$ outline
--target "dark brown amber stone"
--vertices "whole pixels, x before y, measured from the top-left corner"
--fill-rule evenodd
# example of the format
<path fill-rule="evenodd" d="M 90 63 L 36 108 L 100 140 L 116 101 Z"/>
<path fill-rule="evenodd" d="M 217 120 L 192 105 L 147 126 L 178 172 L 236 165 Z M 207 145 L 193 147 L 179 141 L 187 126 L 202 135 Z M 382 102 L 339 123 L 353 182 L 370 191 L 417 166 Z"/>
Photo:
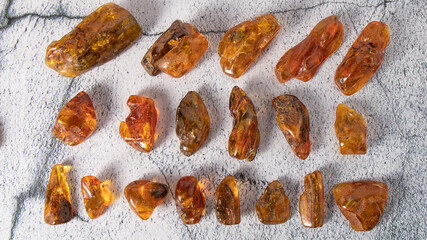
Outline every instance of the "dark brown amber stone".
<path fill-rule="evenodd" d="M 364 120 L 360 114 L 343 104 L 339 104 L 336 111 L 336 120 L 334 125 L 335 129 L 336 135 L 339 141 L 340 150 L 341 154 L 366 154 L 367 150 L 366 137 L 367 133 L 367 129 L 366 124 Z"/>
<path fill-rule="evenodd" d="M 236 181 L 234 177 L 229 175 L 223 179 L 218 186 L 215 192 L 215 210 L 217 219 L 220 224 L 229 225 L 240 224 L 240 206 L 237 186 Z"/>
<path fill-rule="evenodd" d="M 288 197 L 285 193 L 282 184 L 277 180 L 270 183 L 267 187 L 264 193 L 256 203 L 256 212 L 259 220 L 264 224 L 278 224 L 286 222 L 290 216 L 290 202 Z"/>
<path fill-rule="evenodd" d="M 324 220 L 325 209 L 324 194 L 324 188 L 323 183 L 322 176 L 320 171 L 314 171 L 314 172 L 305 176 L 304 185 L 305 190 L 300 197 L 299 202 L 299 210 L 302 223 L 303 227 L 313 228 L 322 227 Z"/>
<path fill-rule="evenodd" d="M 178 213 L 182 221 L 186 224 L 194 224 L 198 223 L 204 214 L 206 201 L 205 200 L 205 196 L 201 189 L 200 185 L 195 177 L 191 176 L 186 176 L 181 178 L 178 182 L 176 186 L 175 193 L 175 201 Z"/>
<path fill-rule="evenodd" d="M 111 201 L 111 194 L 107 186 L 106 182 L 102 182 L 97 178 L 93 176 L 86 176 L 81 179 L 81 189 L 84 202 L 85 208 L 90 218 L 94 219 L 100 216 L 106 207 L 110 205 Z"/>

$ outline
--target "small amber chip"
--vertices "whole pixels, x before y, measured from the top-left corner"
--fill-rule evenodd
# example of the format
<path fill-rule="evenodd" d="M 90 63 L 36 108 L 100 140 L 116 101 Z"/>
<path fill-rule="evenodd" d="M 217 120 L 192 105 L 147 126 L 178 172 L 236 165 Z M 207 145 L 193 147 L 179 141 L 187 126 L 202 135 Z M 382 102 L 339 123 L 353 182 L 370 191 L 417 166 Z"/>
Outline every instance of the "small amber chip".
<path fill-rule="evenodd" d="M 336 135 L 339 141 L 340 149 L 341 154 L 366 154 L 367 150 L 366 137 L 367 133 L 367 129 L 366 124 L 364 120 L 359 113 L 358 113 L 344 104 L 339 104 L 337 108 L 336 113 L 335 129 Z"/>
<path fill-rule="evenodd" d="M 323 226 L 325 210 L 324 193 L 324 188 L 323 183 L 322 176 L 320 171 L 314 171 L 314 172 L 305 176 L 304 185 L 305 190 L 300 197 L 299 202 L 299 210 L 302 223 L 303 227 L 314 228 L 321 227 Z"/>
<path fill-rule="evenodd" d="M 215 209 L 217 220 L 220 224 L 229 225 L 240 224 L 240 206 L 237 186 L 236 181 L 234 177 L 229 175 L 223 179 L 218 186 L 215 192 Z"/>
<path fill-rule="evenodd" d="M 206 201 L 205 200 L 205 196 L 201 189 L 200 185 L 195 177 L 191 176 L 186 176 L 181 178 L 178 182 L 176 186 L 175 193 L 175 201 L 178 213 L 182 221 L 186 224 L 194 224 L 198 223 L 204 214 Z"/>
<path fill-rule="evenodd" d="M 256 203 L 256 212 L 259 220 L 264 224 L 280 224 L 285 222 L 289 219 L 290 215 L 290 202 L 288 197 L 285 193 L 282 185 L 277 179 L 268 185 L 264 193 Z"/>
<path fill-rule="evenodd" d="M 106 207 L 110 205 L 111 201 L 111 194 L 105 182 L 102 182 L 97 178 L 93 176 L 86 176 L 81 179 L 81 189 L 84 202 L 85 208 L 90 218 L 94 219 L 100 216 Z"/>

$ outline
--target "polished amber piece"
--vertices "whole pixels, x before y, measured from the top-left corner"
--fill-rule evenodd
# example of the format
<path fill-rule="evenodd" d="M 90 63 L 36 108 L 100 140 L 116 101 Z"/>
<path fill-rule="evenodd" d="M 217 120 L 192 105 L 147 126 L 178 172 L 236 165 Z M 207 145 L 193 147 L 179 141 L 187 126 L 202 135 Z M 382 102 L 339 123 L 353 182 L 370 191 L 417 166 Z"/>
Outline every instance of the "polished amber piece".
<path fill-rule="evenodd" d="M 385 23 L 375 21 L 368 24 L 353 44 L 347 53 L 342 62 L 337 68 L 335 76 L 335 82 L 339 89 L 346 95 L 352 95 L 361 89 L 373 75 L 382 63 L 384 55 L 384 51 L 388 44 L 390 39 L 389 28 Z"/>
<path fill-rule="evenodd" d="M 92 102 L 88 94 L 82 91 L 69 101 L 61 110 L 58 115 L 52 132 L 55 137 L 67 144 L 71 146 L 74 146 L 79 144 L 89 137 L 95 129 L 96 125 L 96 114 L 93 107 Z"/>
<path fill-rule="evenodd" d="M 68 170 L 69 167 L 58 164 L 55 164 L 52 169 L 48 185 L 46 190 L 46 194 L 44 214 L 44 220 L 47 224 L 54 225 L 65 223 L 71 220 L 73 216 L 73 209 L 72 209 L 70 193 L 65 174 Z"/>
<path fill-rule="evenodd" d="M 256 155 L 260 140 L 260 136 L 255 108 L 251 100 L 242 89 L 237 86 L 235 86 L 232 90 L 229 101 L 229 107 L 231 115 L 234 119 L 233 124 L 233 128 L 228 141 L 228 149 L 230 156 L 241 160 L 246 159 L 251 162 Z"/>
<path fill-rule="evenodd" d="M 200 185 L 195 177 L 191 176 L 186 176 L 181 178 L 178 182 L 176 186 L 175 193 L 175 201 L 178 213 L 182 221 L 186 224 L 195 224 L 199 222 L 205 211 L 205 204 L 206 206 L 205 196 L 201 189 Z"/>
<path fill-rule="evenodd" d="M 227 31 L 220 42 L 218 49 L 218 53 L 220 57 L 220 63 L 224 73 L 234 78 L 239 78 L 259 56 L 276 36 L 281 28 L 274 15 L 270 14 L 266 14 L 258 17 L 251 21 L 246 21 L 235 26 Z"/>
<path fill-rule="evenodd" d="M 168 192 L 168 187 L 164 184 L 153 182 L 146 180 L 136 180 L 127 185 L 124 191 L 124 195 L 128 202 L 130 207 L 141 219 L 146 220 L 150 217 L 156 207 L 162 203 L 166 199 Z"/>
<path fill-rule="evenodd" d="M 187 156 L 190 156 L 196 152 L 203 144 L 206 140 L 209 134 L 210 128 L 210 119 L 208 113 L 201 97 L 195 91 L 189 91 L 186 95 L 181 101 L 177 109 L 176 116 L 176 133 L 180 141 L 180 149 L 183 154 Z"/>
<path fill-rule="evenodd" d="M 340 210 L 345 217 L 350 223 L 352 228 L 357 231 L 367 231 L 371 230 L 376 226 L 384 211 L 388 196 L 388 188 L 387 184 L 381 182 L 364 180 L 364 181 L 341 183 L 336 185 L 333 190 L 333 195 Z"/>
<path fill-rule="evenodd" d="M 305 176 L 304 185 L 305 190 L 300 197 L 299 202 L 299 210 L 302 223 L 303 227 L 313 228 L 322 227 L 324 220 L 325 207 L 324 196 L 324 188 L 323 183 L 322 176 L 320 171 L 314 171 L 314 172 Z"/>
<path fill-rule="evenodd" d="M 305 82 L 310 80 L 313 77 L 324 61 L 338 49 L 342 42 L 344 28 L 342 23 L 338 19 L 338 18 L 335 14 L 324 19 L 318 23 L 304 40 L 294 47 L 290 49 L 284 54 L 276 65 L 275 72 L 277 79 L 282 83 L 287 81 L 294 77 Z"/>
<path fill-rule="evenodd" d="M 47 47 L 45 59 L 45 64 L 56 71 L 60 74 L 67 77 L 74 77 L 83 73 L 112 59 L 138 38 L 142 31 L 134 17 L 125 9 L 113 3 L 108 3 L 103 5 L 90 14 L 70 32 L 62 37 L 59 41 L 54 41 Z"/>
<path fill-rule="evenodd" d="M 256 212 L 259 220 L 264 224 L 278 224 L 286 222 L 290 216 L 290 202 L 288 197 L 285 193 L 282 185 L 279 181 L 275 180 L 268 185 L 264 193 L 256 203 Z"/>
<path fill-rule="evenodd" d="M 366 154 L 367 150 L 366 138 L 367 134 L 367 129 L 366 124 L 363 118 L 355 111 L 347 106 L 343 104 L 339 104 L 337 108 L 336 113 L 335 129 L 336 135 L 339 141 L 340 149 L 341 154 Z"/>
<path fill-rule="evenodd" d="M 309 117 L 308 111 L 304 104 L 296 97 L 292 95 L 282 95 L 273 99 L 272 104 L 276 111 L 276 120 L 279 126 L 292 149 L 296 156 L 302 159 L 306 159 L 310 152 L 310 147 L 309 132 L 310 128 Z"/>
<path fill-rule="evenodd" d="M 102 182 L 97 178 L 93 176 L 86 176 L 81 179 L 81 189 L 84 202 L 85 208 L 90 218 L 94 219 L 100 216 L 106 207 L 110 205 L 111 201 L 111 194 L 107 186 L 106 182 Z"/>
<path fill-rule="evenodd" d="M 223 179 L 218 186 L 215 192 L 215 210 L 217 219 L 219 223 L 226 225 L 232 225 L 240 223 L 240 206 L 237 186 L 236 181 L 234 177 L 229 175 Z"/>
<path fill-rule="evenodd" d="M 147 153 L 151 151 L 155 140 L 155 133 L 157 121 L 157 112 L 154 101 L 152 99 L 134 95 L 131 95 L 128 100 L 127 103 L 130 109 L 130 113 L 125 122 L 121 122 L 119 130 L 121 137 L 131 146 L 138 151 Z"/>

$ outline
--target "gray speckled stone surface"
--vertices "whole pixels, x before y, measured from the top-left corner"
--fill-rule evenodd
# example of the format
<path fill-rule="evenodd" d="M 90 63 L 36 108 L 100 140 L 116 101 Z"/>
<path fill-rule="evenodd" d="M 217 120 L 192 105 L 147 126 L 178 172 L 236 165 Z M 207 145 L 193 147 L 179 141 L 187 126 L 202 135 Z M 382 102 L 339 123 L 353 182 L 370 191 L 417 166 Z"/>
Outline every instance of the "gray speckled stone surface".
<path fill-rule="evenodd" d="M 107 1 L 101 0 L 0 0 L 0 239 L 225 239 L 426 239 L 426 193 L 427 73 L 426 1 L 318 1 L 279 0 L 269 1 L 211 1 L 197 0 L 190 3 L 179 0 L 121 0 L 113 1 L 131 11 L 142 27 L 143 34 L 132 47 L 113 60 L 76 78 L 65 78 L 43 65 L 47 45 L 71 30 L 85 16 Z M 144 178 L 166 183 L 173 191 L 178 178 L 193 174 L 201 180 L 207 199 L 207 214 L 196 226 L 185 226 L 178 217 L 172 195 L 156 209 L 149 220 L 143 221 L 130 211 L 122 190 L 131 181 Z M 148 48 L 176 18 L 194 24 L 209 39 L 209 48 L 199 64 L 187 75 L 178 80 L 164 74 L 154 77 L 149 76 L 140 65 L 140 60 Z M 284 84 L 279 84 L 272 69 L 285 51 L 302 40 L 317 22 L 332 14 L 337 14 L 345 27 L 343 45 L 324 64 L 313 79 L 306 83 L 294 79 Z M 221 37 L 231 26 L 265 13 L 274 13 L 283 28 L 274 41 L 243 76 L 235 80 L 222 73 L 216 51 Z M 390 27 L 391 39 L 382 65 L 369 82 L 358 93 L 348 97 L 339 92 L 333 81 L 335 69 L 364 26 L 372 20 L 385 21 Z M 354 232 L 334 203 L 331 191 L 336 183 L 360 179 L 372 179 L 386 182 L 389 187 L 389 199 L 383 216 L 375 229 L 369 232 Z M 226 148 L 232 121 L 228 111 L 228 96 L 234 84 L 242 87 L 252 99 L 258 111 L 261 139 L 258 155 L 252 163 L 230 159 Z M 123 141 L 118 133 L 119 123 L 130 113 L 125 103 L 130 94 L 138 94 L 154 98 L 160 111 L 158 126 L 159 137 L 151 154 L 142 154 L 135 151 Z M 205 145 L 192 157 L 185 157 L 179 151 L 178 140 L 174 132 L 175 109 L 182 97 L 190 90 L 197 90 L 205 102 L 211 117 L 211 133 Z M 293 154 L 276 124 L 271 103 L 272 97 L 287 93 L 297 95 L 307 107 L 310 113 L 312 150 L 308 160 L 302 161 Z M 98 118 L 98 127 L 92 136 L 81 145 L 70 147 L 53 138 L 51 131 L 57 113 L 67 101 L 81 90 L 86 90 L 92 98 Z M 69 223 L 51 227 L 43 222 L 45 190 L 51 167 L 57 162 L 73 166 L 68 179 L 71 188 L 75 217 Z M 361 156 L 341 156 L 334 131 L 335 108 L 340 103 L 345 103 L 363 115 L 368 125 L 368 154 Z M 304 229 L 300 223 L 297 204 L 303 189 L 303 176 L 317 169 L 321 170 L 324 177 L 326 204 L 326 218 L 324 226 L 318 229 Z M 281 181 L 291 201 L 291 219 L 283 225 L 263 226 L 257 219 L 254 210 L 255 203 L 269 182 L 277 179 Z M 223 226 L 217 223 L 214 211 L 214 190 L 222 178 L 231 173 L 238 179 L 242 216 L 241 225 Z M 85 212 L 80 191 L 80 179 L 87 174 L 112 180 L 116 200 L 97 220 L 90 220 Z"/>

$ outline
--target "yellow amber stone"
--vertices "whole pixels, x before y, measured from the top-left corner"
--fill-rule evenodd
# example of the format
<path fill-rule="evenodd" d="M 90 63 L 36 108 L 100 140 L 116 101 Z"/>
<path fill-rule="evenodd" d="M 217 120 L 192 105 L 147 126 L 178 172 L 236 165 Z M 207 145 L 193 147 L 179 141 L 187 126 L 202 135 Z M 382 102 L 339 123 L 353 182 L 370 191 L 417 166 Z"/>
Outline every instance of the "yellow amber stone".
<path fill-rule="evenodd" d="M 100 216 L 106 207 L 110 205 L 111 201 L 111 194 L 105 182 L 101 182 L 100 180 L 93 176 L 86 176 L 81 179 L 81 189 L 84 202 L 85 208 L 90 218 L 94 219 Z"/>
<path fill-rule="evenodd" d="M 232 225 L 240 223 L 240 207 L 238 191 L 236 181 L 234 177 L 229 175 L 223 179 L 218 186 L 215 192 L 215 209 L 217 221 L 221 224 L 226 225 Z"/>
<path fill-rule="evenodd" d="M 277 179 L 268 185 L 264 193 L 256 203 L 256 212 L 259 220 L 264 224 L 280 224 L 285 222 L 289 219 L 290 215 L 290 201 L 288 197 L 285 193 L 282 185 Z"/>
<path fill-rule="evenodd" d="M 205 196 L 201 189 L 200 185 L 198 181 L 195 177 L 191 176 L 186 176 L 181 178 L 178 182 L 176 186 L 175 193 L 175 201 L 177 210 L 180 217 L 182 221 L 186 224 L 195 224 L 199 222 L 205 212 L 205 207 L 206 203 Z"/>
<path fill-rule="evenodd" d="M 364 120 L 359 113 L 358 113 L 344 104 L 339 104 L 337 108 L 336 113 L 335 129 L 336 135 L 339 141 L 340 150 L 341 154 L 366 154 L 367 150 L 366 138 L 367 134 L 367 129 L 366 124 Z"/>
<path fill-rule="evenodd" d="M 324 188 L 323 183 L 322 176 L 320 171 L 314 171 L 314 172 L 305 176 L 304 185 L 305 190 L 300 197 L 299 202 L 299 210 L 302 223 L 303 227 L 314 228 L 321 227 L 323 226 L 325 210 L 324 193 Z"/>

